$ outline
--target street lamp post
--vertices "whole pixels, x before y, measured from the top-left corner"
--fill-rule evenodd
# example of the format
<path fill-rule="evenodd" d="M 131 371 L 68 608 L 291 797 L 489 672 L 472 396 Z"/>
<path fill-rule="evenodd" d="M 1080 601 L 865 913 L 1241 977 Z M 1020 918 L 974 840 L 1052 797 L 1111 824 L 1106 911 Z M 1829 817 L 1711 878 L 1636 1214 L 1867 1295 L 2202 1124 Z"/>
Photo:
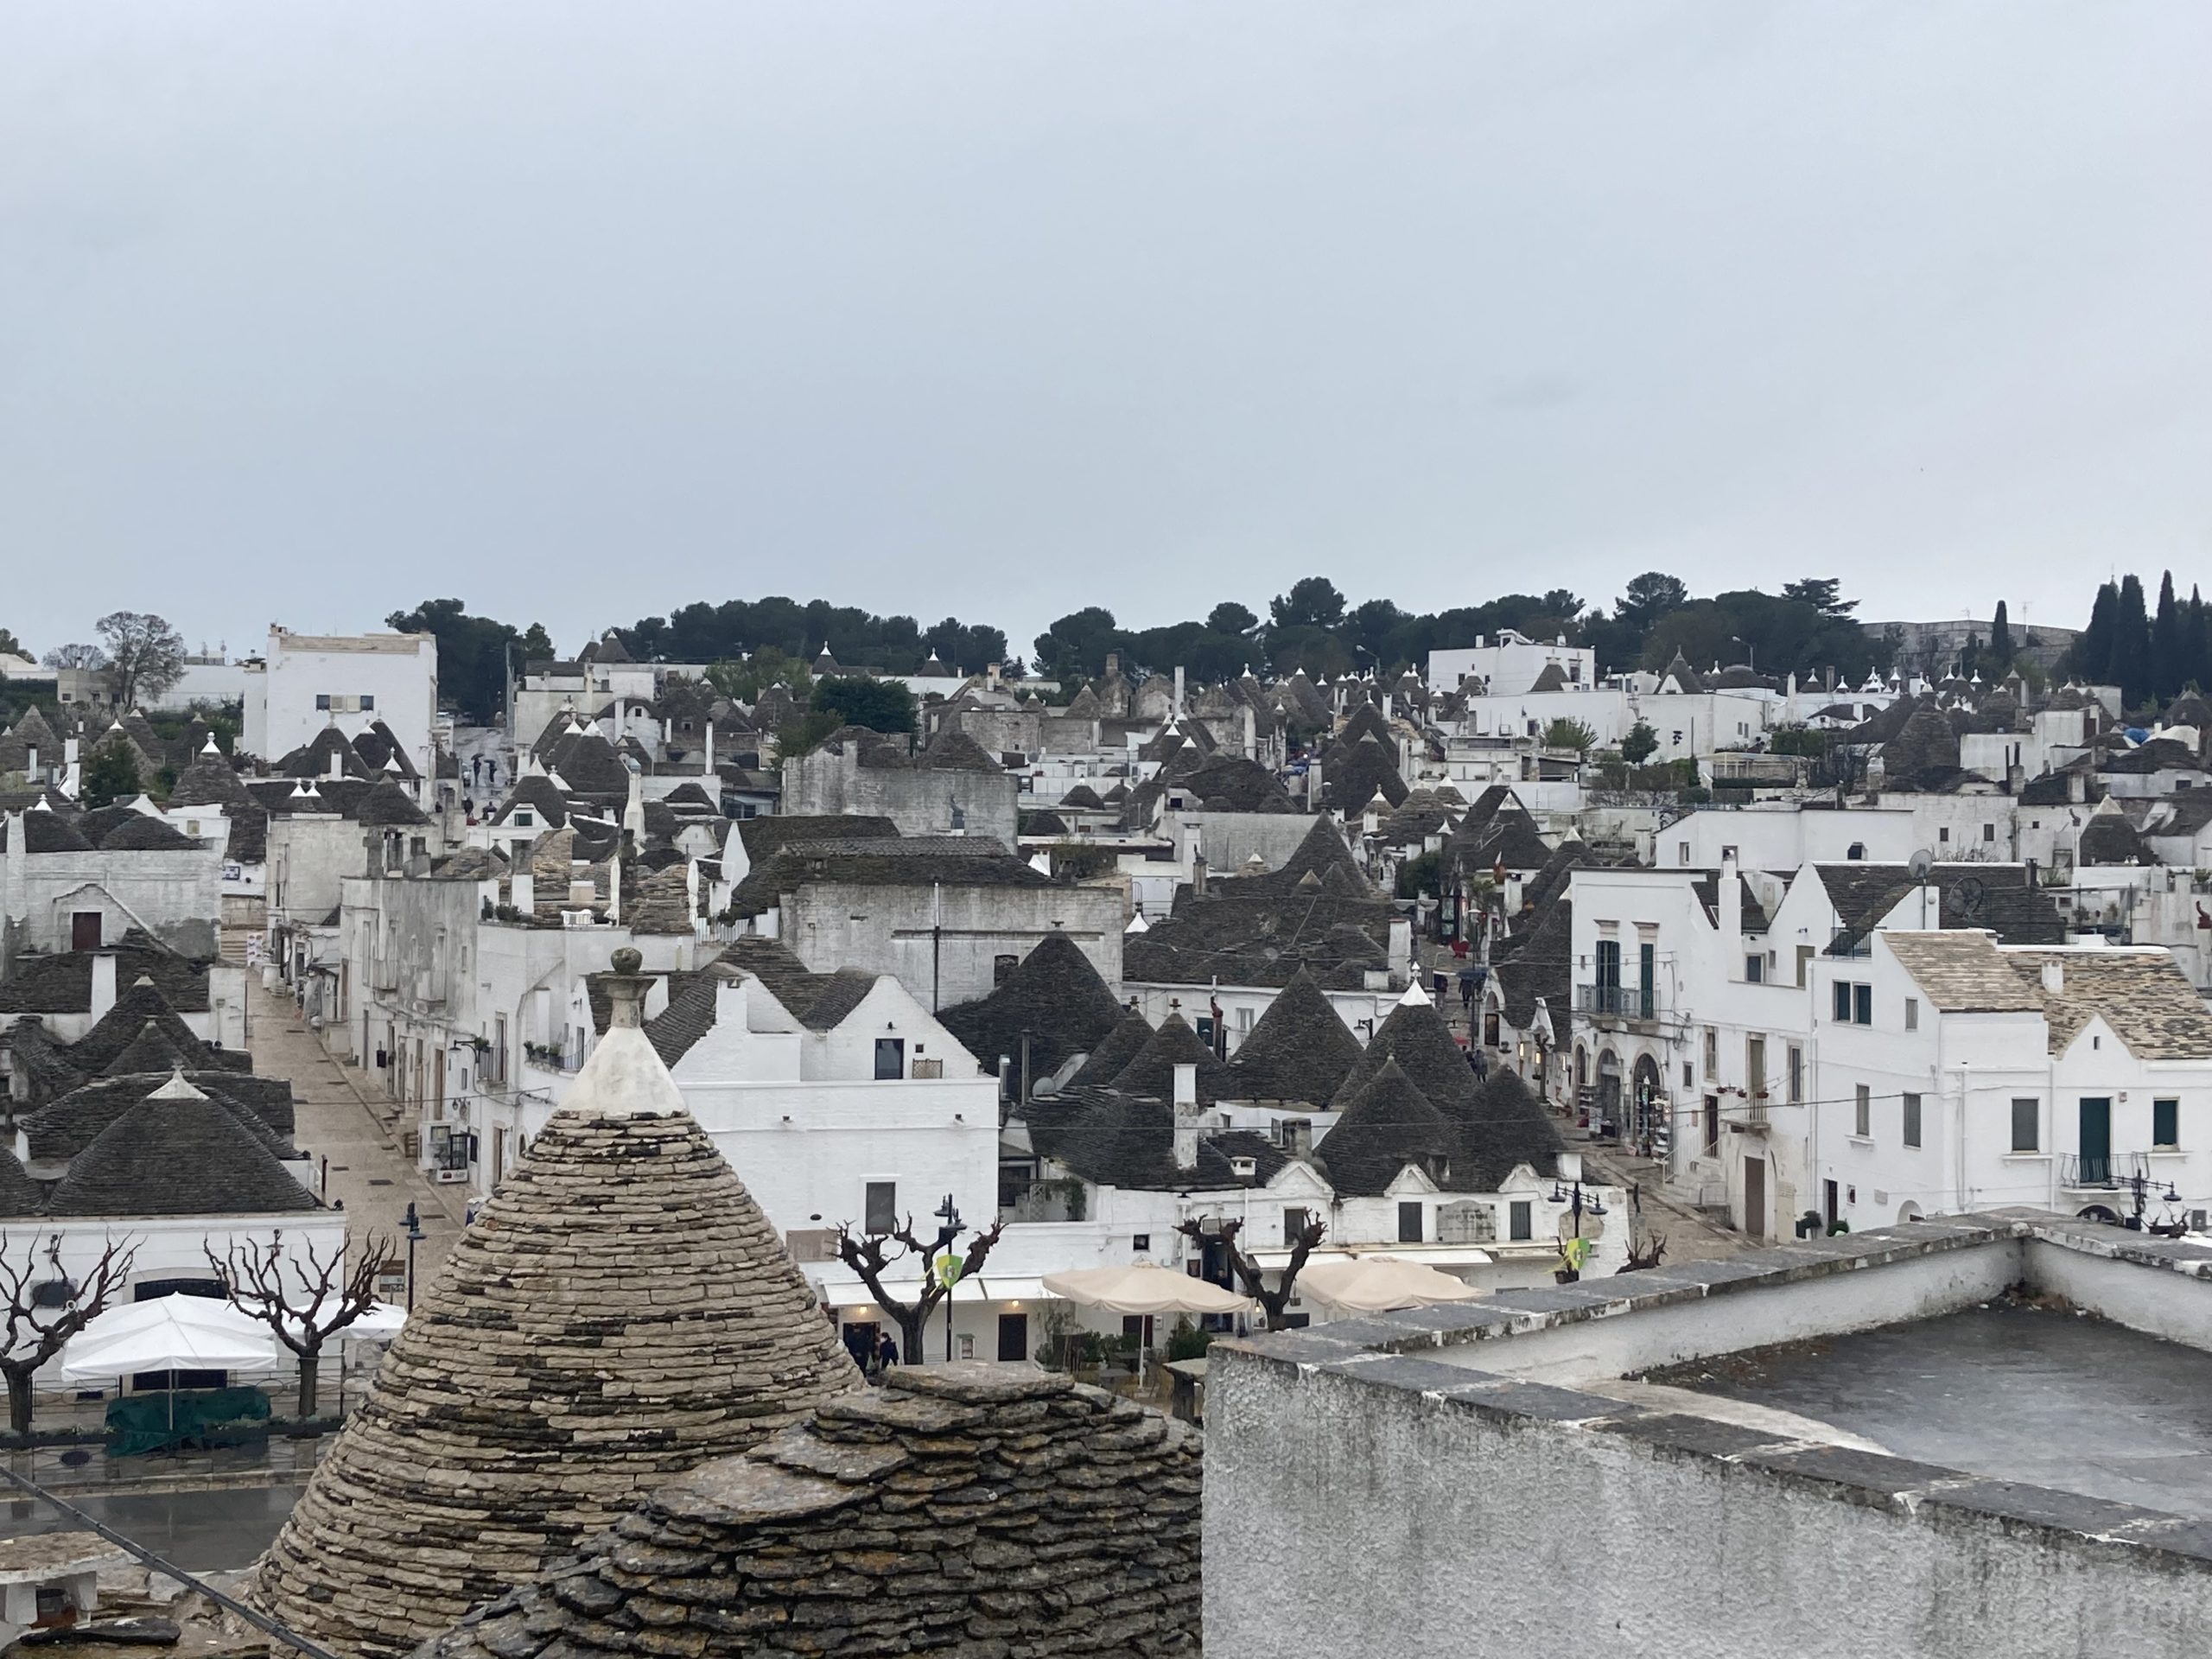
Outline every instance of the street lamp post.
<path fill-rule="evenodd" d="M 404 1217 L 405 1236 L 408 1243 L 407 1309 L 410 1314 L 415 1304 L 416 1244 L 426 1236 L 421 1225 L 416 1204 L 410 1201 Z"/>

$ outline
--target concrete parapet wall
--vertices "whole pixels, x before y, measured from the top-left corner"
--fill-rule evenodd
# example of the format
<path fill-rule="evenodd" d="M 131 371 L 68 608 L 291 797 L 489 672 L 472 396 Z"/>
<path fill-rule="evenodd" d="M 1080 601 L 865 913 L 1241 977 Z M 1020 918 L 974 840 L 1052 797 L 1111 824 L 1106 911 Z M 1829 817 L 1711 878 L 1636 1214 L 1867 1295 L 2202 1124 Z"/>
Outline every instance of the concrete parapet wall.
<path fill-rule="evenodd" d="M 2133 1328 L 2212 1350 L 2212 1249 L 2027 1211 L 1999 1211 L 1778 1247 L 1742 1256 L 1215 1344 L 1209 1357 L 1205 1641 L 1211 1659 L 1388 1651 L 1394 1656 L 1541 1656 L 1608 1652 L 1662 1656 L 1881 1656 L 2200 1655 L 2212 1624 L 2212 1525 L 2189 1517 L 1584 1393 L 1571 1386 L 1690 1358 L 1950 1313 L 2024 1280 Z"/>

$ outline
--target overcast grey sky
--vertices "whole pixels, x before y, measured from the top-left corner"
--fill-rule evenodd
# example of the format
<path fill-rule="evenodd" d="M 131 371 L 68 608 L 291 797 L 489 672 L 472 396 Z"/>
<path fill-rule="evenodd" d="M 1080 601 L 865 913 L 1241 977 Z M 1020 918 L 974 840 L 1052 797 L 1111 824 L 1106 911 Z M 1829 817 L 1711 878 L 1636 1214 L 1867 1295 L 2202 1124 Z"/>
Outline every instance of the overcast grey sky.
<path fill-rule="evenodd" d="M 2076 624 L 2112 566 L 2212 575 L 2212 5 L 2101 3 L 1147 4 L 144 4 L 8 2 L 0 31 L 0 621 L 43 649 L 118 605 L 162 611 L 197 640 L 251 644 L 268 626 L 352 629 L 444 594 L 560 640 L 694 599 L 783 594 L 1003 625 L 1020 647 L 1053 615 L 1093 601 L 1141 626 L 1266 597 L 1309 572 L 1422 609 L 1563 584 L 1598 599 L 1654 566 L 1706 590 L 1836 573 L 1872 617 L 1986 612 Z"/>

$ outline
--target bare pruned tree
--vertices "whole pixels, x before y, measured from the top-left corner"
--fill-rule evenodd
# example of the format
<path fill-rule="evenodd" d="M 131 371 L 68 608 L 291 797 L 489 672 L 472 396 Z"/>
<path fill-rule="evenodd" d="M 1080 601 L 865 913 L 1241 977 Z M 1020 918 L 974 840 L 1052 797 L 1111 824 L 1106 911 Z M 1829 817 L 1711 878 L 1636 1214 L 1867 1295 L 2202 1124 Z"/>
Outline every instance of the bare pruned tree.
<path fill-rule="evenodd" d="M 1270 1332 L 1287 1328 L 1288 1305 L 1294 1296 L 1297 1279 L 1310 1255 L 1325 1237 L 1325 1223 L 1317 1219 L 1307 1223 L 1290 1239 L 1291 1255 L 1274 1288 L 1267 1286 L 1262 1268 L 1238 1243 L 1243 1225 L 1242 1219 L 1224 1220 L 1215 1228 L 1205 1217 L 1181 1221 L 1177 1231 L 1201 1244 L 1218 1241 L 1228 1253 L 1230 1263 L 1245 1294 L 1261 1304 Z"/>
<path fill-rule="evenodd" d="M 919 1363 L 924 1334 L 931 1313 L 952 1294 L 937 1270 L 937 1264 L 958 1236 L 957 1227 L 941 1228 L 935 1243 L 925 1243 L 917 1236 L 911 1215 L 903 1226 L 885 1233 L 865 1232 L 855 1235 L 849 1223 L 839 1223 L 837 1243 L 839 1260 L 867 1286 L 876 1303 L 900 1325 L 903 1354 L 909 1363 Z M 960 1277 L 976 1276 L 1003 1230 L 1003 1219 L 976 1235 L 960 1262 Z M 912 1302 L 901 1302 L 887 1293 L 884 1278 L 891 1267 L 911 1260 L 918 1263 L 921 1274 L 920 1287 Z"/>
<path fill-rule="evenodd" d="M 357 1320 L 374 1305 L 376 1281 L 391 1245 L 374 1233 L 359 1242 L 348 1268 L 346 1245 L 342 1243 L 326 1257 L 310 1239 L 300 1250 L 286 1250 L 280 1229 L 264 1243 L 255 1239 L 233 1243 L 221 1258 L 203 1241 L 203 1251 L 234 1307 L 269 1326 L 279 1341 L 298 1358 L 300 1417 L 312 1417 L 318 1409 L 320 1352 L 328 1338 Z"/>
<path fill-rule="evenodd" d="M 35 1232 L 0 1236 L 0 1374 L 5 1376 L 11 1428 L 16 1434 L 29 1434 L 33 1424 L 35 1374 L 113 1300 L 126 1284 L 135 1260 L 136 1243 L 111 1239 L 80 1281 L 69 1278 L 61 1267 L 60 1234 L 50 1235 L 42 1251 Z"/>

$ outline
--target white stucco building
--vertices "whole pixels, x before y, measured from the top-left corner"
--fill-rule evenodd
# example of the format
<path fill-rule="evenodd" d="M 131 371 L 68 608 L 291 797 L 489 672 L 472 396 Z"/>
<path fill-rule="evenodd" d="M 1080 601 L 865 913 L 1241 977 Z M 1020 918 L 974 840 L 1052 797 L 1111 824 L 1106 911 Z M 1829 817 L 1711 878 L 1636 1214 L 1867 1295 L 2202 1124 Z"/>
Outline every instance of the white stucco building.
<path fill-rule="evenodd" d="M 438 698 L 435 638 L 430 634 L 301 635 L 272 625 L 264 657 L 245 664 L 243 751 L 272 761 L 310 743 L 322 731 L 334 726 L 351 741 L 380 720 L 397 737 L 422 777 L 435 776 L 434 743 Z"/>

